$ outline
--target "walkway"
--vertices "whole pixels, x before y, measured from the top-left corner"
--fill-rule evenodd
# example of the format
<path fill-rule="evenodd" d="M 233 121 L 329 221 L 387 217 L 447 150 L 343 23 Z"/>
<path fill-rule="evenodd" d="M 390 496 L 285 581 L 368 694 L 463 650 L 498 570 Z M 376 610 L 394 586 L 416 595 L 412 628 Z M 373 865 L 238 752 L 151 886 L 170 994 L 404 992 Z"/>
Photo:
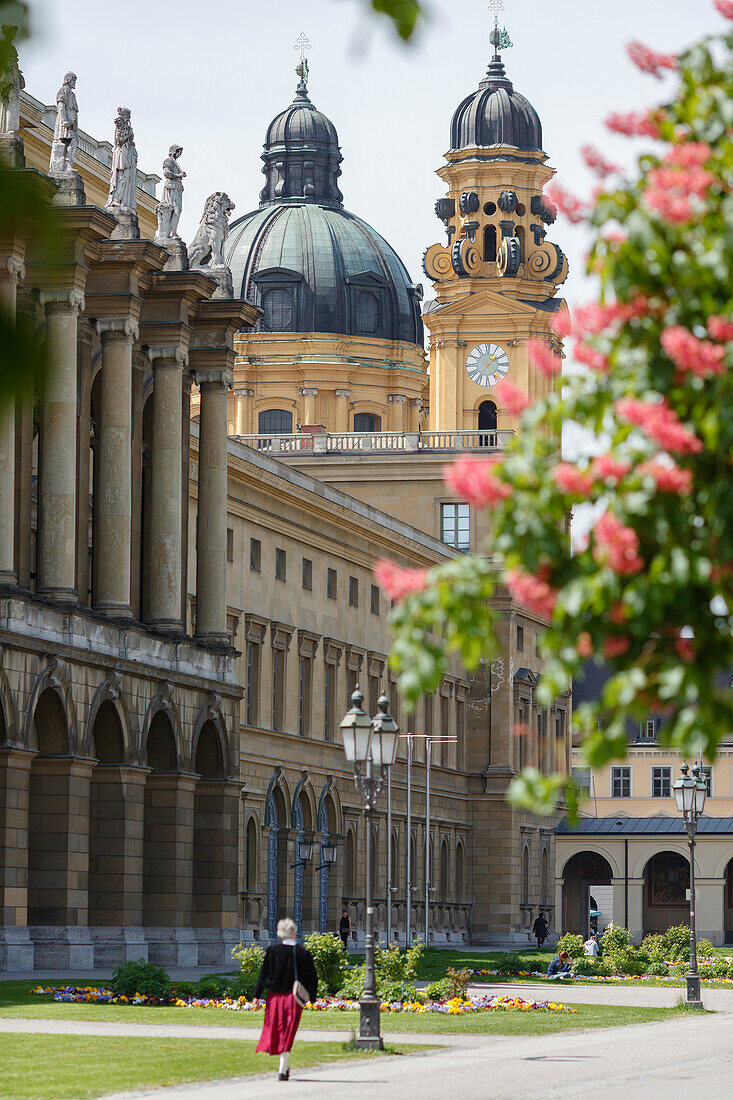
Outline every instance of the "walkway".
<path fill-rule="evenodd" d="M 538 984 L 478 983 L 469 985 L 469 993 L 473 995 L 496 995 L 517 996 L 525 999 L 556 1000 L 571 1004 L 593 1004 L 659 1007 L 673 1007 L 686 997 L 686 988 L 636 985 L 631 983 L 622 985 L 588 985 L 576 984 L 572 980 Z M 714 989 L 702 986 L 702 999 L 705 1007 L 716 1012 L 733 1013 L 733 987 Z"/>

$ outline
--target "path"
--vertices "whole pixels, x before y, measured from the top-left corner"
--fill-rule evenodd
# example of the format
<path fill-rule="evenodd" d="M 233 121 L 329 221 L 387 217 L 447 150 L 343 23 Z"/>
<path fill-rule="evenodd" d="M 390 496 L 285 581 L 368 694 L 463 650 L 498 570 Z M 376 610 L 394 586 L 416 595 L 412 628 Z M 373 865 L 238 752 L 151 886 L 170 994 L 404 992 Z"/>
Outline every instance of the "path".
<path fill-rule="evenodd" d="M 554 1000 L 571 1004 L 593 1004 L 659 1007 L 672 1007 L 686 997 L 686 989 L 679 987 L 669 987 L 632 985 L 582 985 L 567 981 L 553 983 L 523 984 L 493 983 L 488 982 L 469 985 L 469 993 L 473 995 L 505 995 L 537 1000 Z M 733 1013 L 733 987 L 714 989 L 702 986 L 702 999 L 705 1007 L 716 1012 Z"/>

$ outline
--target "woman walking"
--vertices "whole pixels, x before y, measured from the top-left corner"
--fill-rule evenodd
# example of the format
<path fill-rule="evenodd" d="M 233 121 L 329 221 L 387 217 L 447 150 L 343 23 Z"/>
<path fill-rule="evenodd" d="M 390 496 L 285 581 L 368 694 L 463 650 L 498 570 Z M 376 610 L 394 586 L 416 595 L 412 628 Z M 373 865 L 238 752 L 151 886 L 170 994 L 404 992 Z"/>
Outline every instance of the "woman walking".
<path fill-rule="evenodd" d="M 317 996 L 318 979 L 312 955 L 306 948 L 296 944 L 297 926 L 289 917 L 278 921 L 277 936 L 281 942 L 268 948 L 257 980 L 252 1003 L 257 1009 L 263 990 L 267 989 L 264 1024 L 256 1051 L 280 1055 L 278 1078 L 281 1082 L 289 1079 L 289 1057 L 300 1020 L 303 1006 L 308 1000 L 315 1001 Z"/>

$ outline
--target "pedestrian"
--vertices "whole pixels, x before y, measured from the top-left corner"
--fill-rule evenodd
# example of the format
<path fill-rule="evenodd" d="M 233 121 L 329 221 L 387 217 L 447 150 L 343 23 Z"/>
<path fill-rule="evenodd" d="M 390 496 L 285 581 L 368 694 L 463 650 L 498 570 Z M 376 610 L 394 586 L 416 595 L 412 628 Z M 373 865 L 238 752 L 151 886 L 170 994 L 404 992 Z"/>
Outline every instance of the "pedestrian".
<path fill-rule="evenodd" d="M 348 943 L 351 932 L 351 920 L 347 909 L 343 909 L 339 924 L 339 934 L 343 943 L 344 949 L 348 951 Z"/>
<path fill-rule="evenodd" d="M 289 1080 L 289 1058 L 304 1006 L 309 1001 L 314 1002 L 317 997 L 318 979 L 312 955 L 305 947 L 296 944 L 297 926 L 291 918 L 283 918 L 277 924 L 277 935 L 280 942 L 268 948 L 256 983 L 252 1002 L 253 1008 L 258 1009 L 263 990 L 267 989 L 264 1023 L 256 1051 L 280 1056 L 278 1077 L 281 1082 Z"/>
<path fill-rule="evenodd" d="M 565 951 L 561 951 L 553 958 L 548 967 L 547 976 L 551 978 L 567 978 L 571 976 L 571 966 L 568 953 Z"/>
<path fill-rule="evenodd" d="M 548 934 L 548 924 L 543 912 L 541 910 L 533 925 L 533 933 L 536 937 L 538 950 L 540 950 Z"/>

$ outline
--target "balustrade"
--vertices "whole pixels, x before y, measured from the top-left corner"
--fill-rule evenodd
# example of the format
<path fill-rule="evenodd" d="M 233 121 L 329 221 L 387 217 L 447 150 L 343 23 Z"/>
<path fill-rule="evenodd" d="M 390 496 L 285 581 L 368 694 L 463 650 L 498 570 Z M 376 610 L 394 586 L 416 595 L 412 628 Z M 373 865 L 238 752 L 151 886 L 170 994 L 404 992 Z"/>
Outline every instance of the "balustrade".
<path fill-rule="evenodd" d="M 502 451 L 515 433 L 510 429 L 494 430 L 415 432 L 313 433 L 246 435 L 236 435 L 237 441 L 254 449 L 279 456 L 354 453 L 408 453 L 432 451 Z"/>

